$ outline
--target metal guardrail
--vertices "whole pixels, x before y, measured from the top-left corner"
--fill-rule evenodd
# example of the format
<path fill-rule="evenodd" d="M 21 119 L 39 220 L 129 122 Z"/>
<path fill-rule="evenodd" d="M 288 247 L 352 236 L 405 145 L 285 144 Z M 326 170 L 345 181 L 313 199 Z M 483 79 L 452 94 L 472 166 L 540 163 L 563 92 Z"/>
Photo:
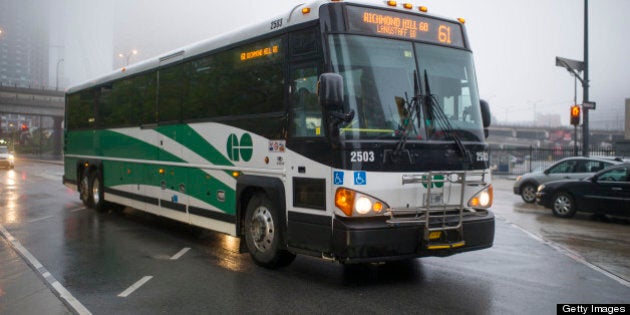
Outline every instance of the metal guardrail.
<path fill-rule="evenodd" d="M 490 148 L 489 157 L 489 161 L 493 175 L 520 175 L 534 171 L 544 169 L 561 159 L 573 156 L 581 156 L 582 152 L 578 150 L 577 155 L 573 146 L 550 148 L 537 148 L 532 146 L 528 148 Z M 589 156 L 606 157 L 613 158 L 617 157 L 613 148 L 592 148 L 589 152 Z"/>

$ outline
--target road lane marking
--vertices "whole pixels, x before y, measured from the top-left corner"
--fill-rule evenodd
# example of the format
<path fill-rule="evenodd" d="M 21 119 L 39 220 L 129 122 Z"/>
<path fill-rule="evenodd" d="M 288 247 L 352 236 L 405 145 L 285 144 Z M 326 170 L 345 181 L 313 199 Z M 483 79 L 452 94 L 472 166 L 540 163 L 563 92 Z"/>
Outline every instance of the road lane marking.
<path fill-rule="evenodd" d="M 119 294 L 118 297 L 126 297 L 128 296 L 147 282 L 153 278 L 153 276 L 146 276 L 144 277 L 135 283 L 124 291 Z"/>
<path fill-rule="evenodd" d="M 39 174 L 35 176 L 37 176 L 47 179 L 55 181 L 61 180 L 62 178 L 62 176 L 60 175 L 51 175 L 43 173 L 44 174 Z"/>
<path fill-rule="evenodd" d="M 11 245 L 18 253 L 31 267 L 35 271 L 39 273 L 41 277 L 45 279 L 48 284 L 54 289 L 54 293 L 65 302 L 65 304 L 72 308 L 77 314 L 84 315 L 91 315 L 92 313 L 50 274 L 43 266 L 27 249 L 22 246 L 20 242 L 16 239 L 0 224 L 0 233 L 4 238 L 8 240 Z"/>
<path fill-rule="evenodd" d="M 183 256 L 186 252 L 187 252 L 192 248 L 186 247 L 185 247 L 176 254 L 171 257 L 170 260 L 176 260 Z"/>
<path fill-rule="evenodd" d="M 503 218 L 505 222 L 527 234 L 530 237 L 548 246 L 567 257 L 571 258 L 571 259 L 588 267 L 593 270 L 602 274 L 626 287 L 630 288 L 630 282 L 619 276 L 593 264 L 589 262 L 583 257 L 579 254 L 572 250 L 552 241 L 546 239 L 541 236 L 526 230 L 523 228 Z"/>
<path fill-rule="evenodd" d="M 71 212 L 76 212 L 86 210 L 86 209 L 85 207 L 81 207 L 79 208 L 68 210 Z"/>
<path fill-rule="evenodd" d="M 33 223 L 39 221 L 45 220 L 54 217 L 51 215 L 47 215 L 49 216 L 39 217 L 41 218 L 36 218 L 28 220 L 26 221 L 29 223 Z"/>

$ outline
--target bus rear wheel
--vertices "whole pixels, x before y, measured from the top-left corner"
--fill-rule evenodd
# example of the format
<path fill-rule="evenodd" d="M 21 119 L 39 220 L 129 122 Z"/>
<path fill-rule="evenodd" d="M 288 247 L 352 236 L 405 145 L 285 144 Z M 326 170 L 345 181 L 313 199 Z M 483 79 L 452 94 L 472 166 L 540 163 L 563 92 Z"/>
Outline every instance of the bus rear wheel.
<path fill-rule="evenodd" d="M 248 203 L 245 218 L 245 239 L 248 251 L 256 264 L 268 268 L 277 268 L 289 265 L 295 259 L 295 255 L 283 249 L 282 239 L 283 239 L 281 223 L 277 212 L 279 207 L 275 207 L 266 195 L 260 193 L 252 197 Z"/>
<path fill-rule="evenodd" d="M 89 193 L 92 199 L 93 203 L 93 208 L 99 212 L 104 212 L 107 207 L 104 197 L 103 188 L 102 184 L 100 171 L 94 171 L 90 176 Z"/>
<path fill-rule="evenodd" d="M 85 170 L 82 174 L 80 179 L 79 186 L 80 199 L 86 207 L 91 208 L 93 207 L 94 203 L 94 201 L 92 197 L 93 196 L 90 192 L 90 174 L 88 170 Z"/>

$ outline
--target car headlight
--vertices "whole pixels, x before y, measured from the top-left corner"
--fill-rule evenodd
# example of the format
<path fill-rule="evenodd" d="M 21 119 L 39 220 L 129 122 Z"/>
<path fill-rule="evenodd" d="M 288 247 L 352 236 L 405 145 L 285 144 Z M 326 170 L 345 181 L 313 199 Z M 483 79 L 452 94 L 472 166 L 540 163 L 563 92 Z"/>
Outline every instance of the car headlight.
<path fill-rule="evenodd" d="M 538 192 L 542 191 L 545 187 L 545 186 L 546 185 L 542 184 L 538 186 L 537 190 Z"/>
<path fill-rule="evenodd" d="M 493 185 L 488 185 L 483 189 L 473 196 L 468 202 L 468 206 L 475 208 L 488 208 L 492 206 L 493 200 Z"/>
<path fill-rule="evenodd" d="M 515 181 L 518 182 L 522 179 L 522 176 L 518 175 L 520 176 L 517 176 Z"/>
<path fill-rule="evenodd" d="M 373 197 L 345 188 L 338 188 L 335 194 L 335 206 L 341 210 L 347 217 L 358 216 L 368 216 L 381 215 L 383 210 L 387 208 L 385 203 Z"/>
<path fill-rule="evenodd" d="M 10 154 L 9 153 L 8 158 L 10 161 L 14 161 L 14 155 Z"/>

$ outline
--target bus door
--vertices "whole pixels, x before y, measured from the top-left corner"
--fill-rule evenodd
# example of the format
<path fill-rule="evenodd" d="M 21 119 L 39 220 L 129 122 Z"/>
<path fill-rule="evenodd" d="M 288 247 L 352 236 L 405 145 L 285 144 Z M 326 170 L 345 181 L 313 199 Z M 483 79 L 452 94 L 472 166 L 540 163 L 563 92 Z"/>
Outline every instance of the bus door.
<path fill-rule="evenodd" d="M 317 90 L 317 84 L 319 72 L 317 62 L 304 62 L 293 64 L 290 69 L 291 76 L 289 89 L 290 133 L 289 142 L 292 150 L 298 153 L 299 158 L 290 161 L 286 168 L 291 178 L 287 184 L 287 198 L 288 242 L 290 246 L 320 252 L 329 252 L 331 247 L 331 239 L 332 223 L 330 214 L 326 210 L 326 194 L 328 185 L 327 179 L 329 172 L 322 169 L 322 164 L 313 162 L 316 155 L 321 154 L 329 149 L 321 147 L 325 142 L 322 123 L 322 110 L 318 103 Z"/>

